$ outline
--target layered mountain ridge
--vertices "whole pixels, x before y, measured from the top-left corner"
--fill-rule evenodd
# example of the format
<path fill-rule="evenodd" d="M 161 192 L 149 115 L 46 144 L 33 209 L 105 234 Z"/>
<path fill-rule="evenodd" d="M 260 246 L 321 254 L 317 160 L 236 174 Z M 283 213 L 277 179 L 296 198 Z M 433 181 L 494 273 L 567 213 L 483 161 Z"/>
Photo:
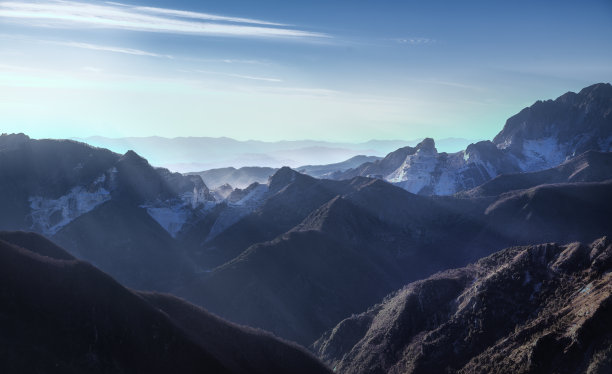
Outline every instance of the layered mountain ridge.
<path fill-rule="evenodd" d="M 549 242 L 566 243 L 577 241 L 587 244 L 603 236 L 612 236 L 612 180 L 611 153 L 602 150 L 607 143 L 600 138 L 610 131 L 609 115 L 606 86 L 597 85 L 552 101 L 538 103 L 507 123 L 501 140 L 478 142 L 455 154 L 438 153 L 433 139 L 396 150 L 383 159 L 366 163 L 354 169 L 330 174 L 329 165 L 311 166 L 310 173 L 325 172 L 320 180 L 286 167 L 275 170 L 265 182 L 256 182 L 237 189 L 225 184 L 211 191 L 199 175 L 183 175 L 153 166 L 133 151 L 121 155 L 73 141 L 33 140 L 24 135 L 0 135 L 0 202 L 5 209 L 0 214 L 0 229 L 36 230 L 68 250 L 72 257 L 87 260 L 131 288 L 174 293 L 234 322 L 271 331 L 278 336 L 308 346 L 353 314 L 359 315 L 342 333 L 354 347 L 369 326 L 361 313 L 400 287 L 449 268 L 459 268 L 507 247 Z M 462 281 L 442 280 L 448 289 L 428 307 L 433 319 L 426 327 L 443 320 L 450 300 L 476 277 L 458 277 Z M 565 158 L 557 164 L 544 157 L 536 164 L 531 142 L 545 136 L 563 140 Z M 154 295 L 140 295 L 147 300 L 182 312 L 173 316 L 175 324 L 190 325 L 191 311 Z M 346 368 L 352 367 L 340 357 L 331 358 L 321 351 L 327 361 Z M 451 370 L 461 370 L 468 363 L 452 361 Z M 566 108 L 563 117 L 551 113 L 557 108 Z"/>
<path fill-rule="evenodd" d="M 173 225 L 182 225 L 181 219 L 205 209 L 213 199 L 208 189 L 201 179 L 170 172 L 165 169 L 154 168 L 143 158 L 130 150 L 122 155 L 74 141 L 34 140 L 22 134 L 0 135 L 0 203 L 3 207 L 0 217 L 0 228 L 14 230 L 34 230 L 53 238 L 81 258 L 92 262 L 109 272 L 123 283 L 141 288 L 158 289 L 185 270 L 193 266 L 171 237 L 177 230 Z M 133 270 L 143 263 L 160 264 L 154 275 L 150 268 L 139 272 Z"/>
<path fill-rule="evenodd" d="M 92 373 L 124 372 L 135 373 L 166 373 L 170 372 L 193 373 L 329 373 L 327 369 L 308 353 L 297 346 L 281 341 L 269 334 L 229 323 L 193 305 L 169 295 L 137 292 L 125 288 L 108 276 L 87 263 L 76 260 L 62 249 L 38 235 L 21 232 L 0 232 L 0 326 L 0 366 L 3 372 Z M 23 277 L 23 274 L 37 274 L 31 277 Z"/>
<path fill-rule="evenodd" d="M 520 172 L 530 172 L 548 169 L 589 150 L 607 152 L 612 151 L 612 86 L 608 83 L 600 83 L 585 88 L 578 93 L 568 92 L 555 100 L 539 101 L 508 119 L 502 131 L 491 141 L 484 141 L 469 145 L 465 150 L 454 153 L 437 153 L 433 139 L 425 139 L 415 147 L 405 147 L 389 154 L 383 160 L 367 163 L 348 171 L 332 174 L 333 179 L 347 179 L 360 175 L 380 178 L 395 184 L 413 193 L 428 195 L 449 195 L 474 188 L 501 174 Z"/>

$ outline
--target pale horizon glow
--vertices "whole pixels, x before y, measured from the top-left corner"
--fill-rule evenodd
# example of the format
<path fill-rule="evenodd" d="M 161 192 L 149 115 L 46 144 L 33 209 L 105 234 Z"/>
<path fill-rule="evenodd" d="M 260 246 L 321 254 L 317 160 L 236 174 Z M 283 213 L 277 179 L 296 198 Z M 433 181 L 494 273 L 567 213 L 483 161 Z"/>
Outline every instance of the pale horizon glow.
<path fill-rule="evenodd" d="M 553 4 L 537 4 L 521 0 L 516 3 L 486 6 L 478 0 L 467 5 L 443 0 L 418 5 L 397 1 L 384 3 L 314 0 L 306 4 L 288 2 L 232 0 L 207 4 L 191 0 L 137 0 L 117 2 L 44 0 L 38 1 L 0 1 L 0 109 L 3 114 L 3 132 L 22 132 L 34 138 L 63 138 L 152 136 L 175 137 L 228 137 L 240 140 L 278 141 L 307 139 L 356 143 L 376 139 L 452 138 L 491 139 L 503 126 L 506 119 L 538 100 L 552 99 L 595 83 L 612 81 L 612 41 L 604 36 L 612 34 L 612 5 L 603 0 L 582 4 L 562 0 Z"/>

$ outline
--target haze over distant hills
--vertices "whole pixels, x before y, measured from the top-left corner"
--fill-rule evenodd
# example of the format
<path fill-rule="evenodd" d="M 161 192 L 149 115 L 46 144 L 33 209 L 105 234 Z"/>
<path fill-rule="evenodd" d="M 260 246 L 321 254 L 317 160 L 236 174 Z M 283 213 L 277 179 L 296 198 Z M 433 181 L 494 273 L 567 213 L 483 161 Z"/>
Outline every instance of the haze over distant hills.
<path fill-rule="evenodd" d="M 70 252 L 61 256 L 89 261 L 128 287 L 173 293 L 233 322 L 260 328 L 314 349 L 322 360 L 349 372 L 447 372 L 488 372 L 501 366 L 509 352 L 522 360 L 517 370 L 553 372 L 564 362 L 559 352 L 571 352 L 574 361 L 596 373 L 607 373 L 612 354 L 608 348 L 612 329 L 608 318 L 610 246 L 604 237 L 612 235 L 612 151 L 612 85 L 597 84 L 554 100 L 540 101 L 510 118 L 494 141 L 478 142 L 455 154 L 437 152 L 433 138 L 391 152 L 382 159 L 358 157 L 340 163 L 276 169 L 228 169 L 186 175 L 151 166 L 147 160 L 131 150 L 121 154 L 71 140 L 34 140 L 23 134 L 2 134 L 0 143 L 0 230 L 30 230 L 43 234 Z M 577 241 L 585 245 L 512 248 L 477 263 L 482 258 L 508 247 L 553 242 L 565 244 Z M 140 296 L 173 317 L 163 298 Z M 219 184 L 230 178 L 242 188 L 223 185 L 211 190 L 202 177 Z M 520 310 L 510 313 L 506 301 L 516 297 Z M 432 276 L 436 272 L 470 264 L 466 268 Z M 588 300 L 588 310 L 573 302 L 566 300 Z M 42 249 L 51 257 L 58 249 L 47 245 Z M 74 301 L 89 303 L 89 295 Z M 556 313 L 559 305 L 568 313 Z M 255 175 L 260 180 L 246 185 Z M 460 308 L 466 299 L 470 308 Z"/>
<path fill-rule="evenodd" d="M 403 140 L 372 140 L 362 143 L 347 143 L 307 140 L 270 142 L 253 140 L 241 141 L 229 138 L 189 137 L 166 138 L 153 136 L 147 137 L 108 138 L 96 136 L 74 139 L 96 146 L 109 149 L 115 152 L 124 153 L 129 150 L 133 150 L 148 160 L 152 165 L 164 167 L 177 172 L 196 172 L 216 168 L 253 166 L 278 168 L 283 166 L 296 167 L 307 165 L 321 165 L 341 162 L 358 155 L 383 156 L 397 148 L 417 145 L 423 139 Z M 474 140 L 455 138 L 447 138 L 436 141 L 440 151 L 455 152 L 463 149 Z"/>

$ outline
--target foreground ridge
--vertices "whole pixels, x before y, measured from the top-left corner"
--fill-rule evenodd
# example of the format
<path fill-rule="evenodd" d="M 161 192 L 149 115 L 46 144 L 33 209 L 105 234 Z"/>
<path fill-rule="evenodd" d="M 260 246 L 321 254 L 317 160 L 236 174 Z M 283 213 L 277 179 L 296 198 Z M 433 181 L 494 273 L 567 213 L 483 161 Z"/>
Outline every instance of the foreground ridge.
<path fill-rule="evenodd" d="M 60 248 L 37 234 L 18 232 L 0 232 L 0 371 L 6 373 L 44 372 L 49 373 L 314 373 L 328 373 L 327 369 L 306 351 L 296 345 L 282 341 L 265 332 L 232 324 L 176 297 L 161 294 L 133 291 L 122 286 L 107 275 L 86 262 L 78 261 Z"/>
<path fill-rule="evenodd" d="M 547 244 L 508 248 L 466 267 L 442 272 L 424 280 L 412 283 L 364 313 L 347 318 L 313 344 L 314 351 L 340 373 L 573 373 L 609 373 L 612 367 L 612 243 L 604 236 L 589 245 L 573 243 L 567 245 Z"/>

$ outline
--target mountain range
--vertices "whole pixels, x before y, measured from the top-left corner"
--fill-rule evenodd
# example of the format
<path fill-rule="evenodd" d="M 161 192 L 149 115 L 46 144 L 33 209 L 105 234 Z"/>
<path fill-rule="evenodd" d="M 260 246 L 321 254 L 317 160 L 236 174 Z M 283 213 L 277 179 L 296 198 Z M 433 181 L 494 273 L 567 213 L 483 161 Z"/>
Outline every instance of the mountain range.
<path fill-rule="evenodd" d="M 187 175 L 199 175 L 207 186 L 213 190 L 229 185 L 230 187 L 244 189 L 254 183 L 267 183 L 269 179 L 279 168 L 261 167 L 242 167 L 237 169 L 233 167 L 210 169 L 205 171 L 184 173 Z M 382 157 L 373 156 L 357 155 L 347 160 L 337 163 L 321 165 L 309 165 L 301 166 L 295 169 L 301 173 L 309 175 L 318 178 L 331 178 L 335 173 L 345 171 L 359 166 L 364 163 L 378 160 Z"/>
<path fill-rule="evenodd" d="M 165 338 L 178 343 L 167 351 L 172 357 L 185 346 L 186 365 L 218 365 L 230 371 L 292 372 L 283 361 L 275 370 L 232 365 L 232 361 L 255 362 L 255 358 L 228 357 L 224 350 L 258 352 L 254 345 L 270 346 L 274 354 L 289 349 L 314 368 L 321 368 L 313 358 L 263 333 L 266 343 L 237 331 L 249 331 L 221 319 L 260 329 L 310 348 L 333 369 L 343 372 L 564 372 L 605 373 L 610 364 L 610 320 L 598 317 L 609 308 L 607 236 L 612 235 L 612 156 L 609 139 L 612 133 L 612 85 L 600 84 L 531 106 L 510 118 L 494 140 L 476 143 L 457 153 L 438 152 L 432 138 L 393 151 L 381 159 L 355 158 L 342 163 L 289 168 L 212 170 L 185 175 L 156 167 L 132 150 L 120 154 L 76 141 L 34 140 L 23 134 L 0 135 L 0 230 L 30 230 L 48 237 L 52 243 L 35 234 L 1 233 L 2 250 L 18 270 L 8 271 L 5 295 L 21 291 L 18 281 L 29 265 L 54 279 L 104 278 L 110 282 L 90 281 L 90 295 L 76 289 L 57 296 L 62 305 L 44 304 L 58 312 L 64 304 L 99 305 L 113 299 L 136 300 L 156 320 L 160 310 L 173 326 L 163 328 Z M 242 348 L 212 345 L 200 336 L 181 341 L 192 324 L 221 326 L 253 343 Z M 101 372 L 116 367 L 131 373 L 129 359 L 112 360 L 118 353 L 107 346 L 97 347 Z M 40 319 L 41 329 L 64 340 L 87 341 L 80 328 L 72 332 L 47 326 L 52 320 Z M 20 318 L 15 309 L 31 310 L 41 295 L 28 288 L 28 299 L 11 312 L 9 320 Z M 135 338 L 150 334 L 144 328 L 134 332 L 133 348 L 148 346 L 155 352 L 157 343 Z M 80 353 L 74 372 L 95 364 L 74 347 L 67 351 Z M 103 332 L 114 339 L 125 325 L 113 324 Z M 190 352 L 207 352 L 210 362 L 193 361 Z M 48 361 L 61 360 L 65 353 L 50 351 Z M 83 331 L 99 316 L 86 314 Z M 517 357 L 517 366 L 508 365 L 506 357 Z M 579 308 L 583 301 L 594 314 Z M 579 292 L 588 285 L 596 292 Z M 36 277 L 33 282 L 55 282 Z M 25 326 L 30 315 L 24 315 L 21 324 Z M 272 353 L 270 361 L 281 360 Z M 168 297 L 151 292 L 171 293 Z"/>
<path fill-rule="evenodd" d="M 612 85 L 600 83 L 587 87 L 578 93 L 568 92 L 555 100 L 539 101 L 507 120 L 501 132 L 491 141 L 483 141 L 470 145 L 464 150 L 454 153 L 438 152 L 433 139 L 426 139 L 414 147 L 405 147 L 391 153 L 381 160 L 364 164 L 351 170 L 336 173 L 333 177 L 337 179 L 347 179 L 357 176 L 368 176 L 380 178 L 397 185 L 413 193 L 432 195 L 449 195 L 476 187 L 501 174 L 538 171 L 550 168 L 589 150 L 608 152 L 612 151 Z"/>
<path fill-rule="evenodd" d="M 305 165 L 319 165 L 339 162 L 358 155 L 382 156 L 398 148 L 419 143 L 423 139 L 401 140 L 372 140 L 361 143 L 333 142 L 310 140 L 268 142 L 252 140 L 242 141 L 229 138 L 189 137 L 166 138 L 160 137 L 139 137 L 111 138 L 95 136 L 73 139 L 120 153 L 124 153 L 129 150 L 133 150 L 144 156 L 154 165 L 181 172 L 196 172 L 210 169 L 251 167 L 255 166 L 262 167 L 278 168 L 283 166 L 298 167 Z M 458 151 L 469 144 L 471 140 L 459 138 L 445 138 L 439 140 L 439 147 L 443 150 L 451 152 Z"/>

